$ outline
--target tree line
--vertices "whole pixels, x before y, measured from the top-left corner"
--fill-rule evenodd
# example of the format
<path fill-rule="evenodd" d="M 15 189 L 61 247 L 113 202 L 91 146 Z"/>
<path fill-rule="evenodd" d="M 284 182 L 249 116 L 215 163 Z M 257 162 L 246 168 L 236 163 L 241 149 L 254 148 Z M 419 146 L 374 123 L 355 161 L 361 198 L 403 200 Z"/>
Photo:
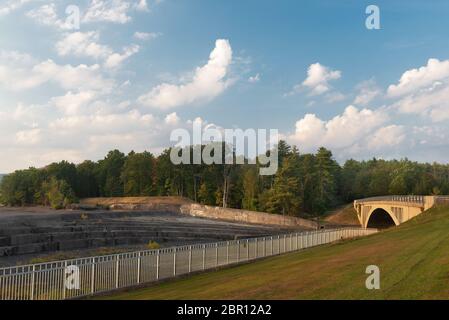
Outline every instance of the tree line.
<path fill-rule="evenodd" d="M 26 170 L 19 170 L 3 177 L 0 183 L 0 202 L 11 206 L 42 205 L 63 208 L 81 198 L 90 197 L 147 196 L 183 196 L 203 204 L 252 210 L 296 216 L 317 216 L 336 206 L 360 198 L 385 195 L 432 194 L 449 194 L 449 165 L 412 162 L 408 159 L 396 160 L 386 160 L 374 159 L 367 161 L 348 160 L 342 165 L 335 161 L 331 151 L 321 147 L 315 154 L 300 153 L 296 146 L 290 146 L 284 141 L 280 141 L 277 147 L 279 163 L 277 174 L 270 176 L 259 175 L 260 163 L 252 164 L 184 164 L 174 165 L 170 159 L 171 149 L 167 149 L 158 156 L 148 152 L 124 154 L 118 150 L 110 151 L 105 158 L 96 162 L 87 160 L 79 164 L 63 161 L 51 164 L 43 168 L 30 168 Z"/>

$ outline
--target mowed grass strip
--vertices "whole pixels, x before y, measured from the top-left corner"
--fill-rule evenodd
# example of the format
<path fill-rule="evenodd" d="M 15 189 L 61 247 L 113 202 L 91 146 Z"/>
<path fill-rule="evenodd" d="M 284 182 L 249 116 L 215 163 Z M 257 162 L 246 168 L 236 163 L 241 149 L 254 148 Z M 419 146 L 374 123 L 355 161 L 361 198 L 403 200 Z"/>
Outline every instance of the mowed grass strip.
<path fill-rule="evenodd" d="M 149 287 L 128 292 L 122 292 L 108 296 L 98 297 L 102 299 L 278 299 L 449 299 L 449 207 L 439 207 L 430 210 L 402 225 L 368 237 L 344 241 L 271 258 L 248 264 L 171 281 Z M 381 273 L 381 290 L 366 290 L 365 281 L 368 276 L 365 272 L 367 265 L 378 265 Z"/>

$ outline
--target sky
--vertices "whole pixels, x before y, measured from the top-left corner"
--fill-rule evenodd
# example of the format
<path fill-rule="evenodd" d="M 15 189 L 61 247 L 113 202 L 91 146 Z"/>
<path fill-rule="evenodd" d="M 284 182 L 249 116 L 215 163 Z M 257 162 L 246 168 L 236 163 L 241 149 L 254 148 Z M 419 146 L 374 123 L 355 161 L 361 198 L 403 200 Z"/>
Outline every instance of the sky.
<path fill-rule="evenodd" d="M 320 0 L 311 1 L 221 0 L 1 0 L 0 6 L 0 173 L 66 160 L 78 163 L 86 159 L 99 160 L 110 150 L 117 148 L 124 152 L 148 150 L 157 154 L 170 145 L 170 133 L 177 128 L 191 128 L 193 121 L 220 128 L 263 129 L 278 129 L 282 138 L 297 146 L 301 152 L 314 152 L 321 146 L 331 149 L 336 160 L 382 158 L 407 158 L 418 161 L 448 163 L 449 153 L 449 1 L 402 1 Z M 369 15 L 365 10 L 372 3 L 379 8 L 380 29 L 367 29 L 365 22 Z M 74 18 L 79 10 L 79 27 Z"/>

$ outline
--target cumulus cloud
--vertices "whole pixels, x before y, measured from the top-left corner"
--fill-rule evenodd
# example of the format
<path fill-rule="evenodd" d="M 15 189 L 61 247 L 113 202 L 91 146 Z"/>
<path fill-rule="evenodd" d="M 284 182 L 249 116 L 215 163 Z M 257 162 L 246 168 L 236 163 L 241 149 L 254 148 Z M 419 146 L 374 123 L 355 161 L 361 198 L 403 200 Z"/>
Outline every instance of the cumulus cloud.
<path fill-rule="evenodd" d="M 95 31 L 88 32 L 75 32 L 66 34 L 61 40 L 56 43 L 56 49 L 59 55 L 64 56 L 71 54 L 78 56 L 87 56 L 95 58 L 103 58 L 113 53 L 112 49 L 105 45 L 98 44 L 99 36 L 99 32 Z"/>
<path fill-rule="evenodd" d="M 128 13 L 132 5 L 128 1 L 118 0 L 91 0 L 90 4 L 83 18 L 83 22 L 100 22 L 102 21 L 116 23 L 120 24 L 124 24 L 132 20 Z"/>
<path fill-rule="evenodd" d="M 85 56 L 97 59 L 105 59 L 104 67 L 108 68 L 117 68 L 127 59 L 139 51 L 140 47 L 137 45 L 132 45 L 123 49 L 123 53 L 115 53 L 109 46 L 98 44 L 99 36 L 99 32 L 93 31 L 88 32 L 75 32 L 66 34 L 56 45 L 56 49 L 59 55 L 64 56 L 71 54 L 78 56 Z"/>
<path fill-rule="evenodd" d="M 67 90 L 84 90 L 89 89 L 94 90 L 109 91 L 114 84 L 113 80 L 104 78 L 101 74 L 99 65 L 95 64 L 90 66 L 82 64 L 75 66 L 69 64 L 65 65 L 58 65 L 52 60 L 48 60 L 40 62 L 36 62 L 29 56 L 16 53 L 11 53 L 0 55 L 0 85 L 7 89 L 14 91 L 21 91 L 37 87 L 45 83 L 54 83 Z M 2 59 L 9 56 L 13 56 L 17 60 L 10 61 Z"/>
<path fill-rule="evenodd" d="M 83 91 L 75 93 L 68 91 L 65 95 L 51 98 L 50 104 L 53 105 L 65 114 L 68 115 L 75 115 L 80 113 L 82 108 L 86 106 L 96 97 L 96 93 L 92 91 Z"/>
<path fill-rule="evenodd" d="M 169 114 L 164 118 L 165 123 L 173 125 L 177 125 L 178 124 L 180 120 L 176 112 L 174 112 Z"/>
<path fill-rule="evenodd" d="M 437 59 L 429 59 L 426 66 L 423 66 L 419 68 L 409 70 L 403 73 L 400 79 L 398 84 L 394 85 L 390 85 L 387 92 L 390 97 L 395 97 L 400 96 L 414 92 L 424 87 L 428 87 L 434 84 L 439 81 L 447 80 L 449 76 L 449 60 L 440 61 Z"/>
<path fill-rule="evenodd" d="M 302 86 L 306 87 L 310 89 L 312 95 L 319 95 L 328 91 L 330 88 L 329 81 L 339 79 L 341 76 L 341 71 L 331 69 L 318 63 L 314 63 L 309 66 L 307 73 L 307 78 L 302 82 Z"/>
<path fill-rule="evenodd" d="M 388 121 L 388 117 L 384 111 L 380 110 L 376 110 L 364 109 L 360 110 L 353 106 L 348 106 L 341 115 L 338 115 L 328 121 L 323 120 L 319 118 L 314 114 L 307 114 L 301 119 L 296 122 L 295 132 L 288 137 L 289 140 L 299 145 L 302 150 L 312 151 L 321 146 L 324 146 L 333 149 L 337 149 L 348 148 L 364 139 Z"/>
<path fill-rule="evenodd" d="M 123 53 L 114 53 L 109 56 L 106 60 L 104 66 L 107 68 L 116 68 L 118 67 L 127 59 L 138 52 L 139 52 L 140 47 L 137 45 L 130 45 L 132 46 L 125 47 L 123 51 Z"/>
<path fill-rule="evenodd" d="M 27 12 L 26 16 L 30 18 L 43 25 L 56 27 L 62 29 L 72 29 L 73 27 L 71 24 L 59 18 L 57 13 L 55 3 L 46 4 L 39 7 L 28 12 Z"/>
<path fill-rule="evenodd" d="M 19 131 L 16 134 L 16 143 L 24 145 L 34 145 L 40 142 L 41 140 L 41 129 L 37 128 L 32 129 Z"/>
<path fill-rule="evenodd" d="M 215 47 L 210 54 L 208 63 L 203 66 L 196 69 L 192 78 L 189 82 L 179 85 L 163 83 L 153 88 L 147 93 L 139 97 L 138 100 L 142 105 L 163 109 L 173 108 L 178 106 L 191 104 L 195 102 L 211 100 L 222 93 L 231 83 L 227 76 L 232 59 L 232 49 L 228 40 L 222 39 L 216 40 Z"/>
<path fill-rule="evenodd" d="M 427 65 L 414 69 L 409 70 L 403 73 L 397 84 L 388 86 L 388 93 L 389 97 L 399 99 L 392 103 L 392 107 L 401 113 L 416 114 L 426 117 L 430 117 L 432 121 L 437 122 L 448 120 L 449 118 L 449 60 L 440 61 L 436 59 L 429 59 Z"/>
<path fill-rule="evenodd" d="M 368 148 L 376 150 L 383 149 L 396 146 L 402 143 L 406 139 L 406 134 L 404 126 L 396 125 L 391 125 L 384 127 L 380 128 L 371 135 L 367 137 L 366 142 Z"/>
<path fill-rule="evenodd" d="M 131 107 L 121 111 L 120 104 L 113 106 L 108 102 L 109 108 L 105 109 L 95 107 L 97 101 L 81 93 L 68 93 L 64 96 L 54 98 L 47 105 L 25 105 L 21 104 L 14 108 L 9 109 L 3 108 L 0 114 L 0 147 L 2 151 L 2 157 L 0 161 L 0 172 L 9 172 L 16 169 L 31 166 L 41 167 L 51 162 L 65 160 L 79 162 L 85 159 L 100 159 L 111 149 L 118 148 L 124 152 L 149 150 L 156 153 L 170 145 L 169 137 L 172 129 L 184 126 L 175 113 L 160 118 L 149 113 L 143 113 Z M 55 108 L 55 103 L 61 107 L 64 102 L 70 102 L 70 96 L 74 99 L 83 100 L 83 106 L 91 112 L 67 112 L 66 108 Z"/>
<path fill-rule="evenodd" d="M 25 4 L 30 2 L 37 1 L 35 0 L 5 0 L 3 4 L 0 5 L 0 17 L 6 15 L 7 15 L 16 10 L 20 8 Z"/>

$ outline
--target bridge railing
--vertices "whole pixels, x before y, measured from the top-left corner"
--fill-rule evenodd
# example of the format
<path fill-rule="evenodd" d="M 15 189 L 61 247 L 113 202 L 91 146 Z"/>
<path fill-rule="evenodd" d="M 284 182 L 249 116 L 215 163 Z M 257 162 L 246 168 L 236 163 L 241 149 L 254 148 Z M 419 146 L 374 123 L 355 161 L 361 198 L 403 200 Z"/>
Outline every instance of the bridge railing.
<path fill-rule="evenodd" d="M 425 201 L 425 196 L 413 195 L 409 195 L 405 196 L 401 195 L 392 195 L 394 196 L 389 196 L 373 197 L 355 200 L 355 203 L 374 202 L 396 202 L 407 203 L 424 205 Z"/>
<path fill-rule="evenodd" d="M 337 241 L 342 239 L 369 235 L 375 233 L 377 229 L 347 228 L 311 231 L 264 237 L 176 247 L 119 254 L 84 258 L 29 265 L 4 268 L 0 268 L 0 300 L 56 300 L 74 298 L 95 294 L 157 281 L 181 275 L 249 261 L 257 259 L 281 254 Z"/>

